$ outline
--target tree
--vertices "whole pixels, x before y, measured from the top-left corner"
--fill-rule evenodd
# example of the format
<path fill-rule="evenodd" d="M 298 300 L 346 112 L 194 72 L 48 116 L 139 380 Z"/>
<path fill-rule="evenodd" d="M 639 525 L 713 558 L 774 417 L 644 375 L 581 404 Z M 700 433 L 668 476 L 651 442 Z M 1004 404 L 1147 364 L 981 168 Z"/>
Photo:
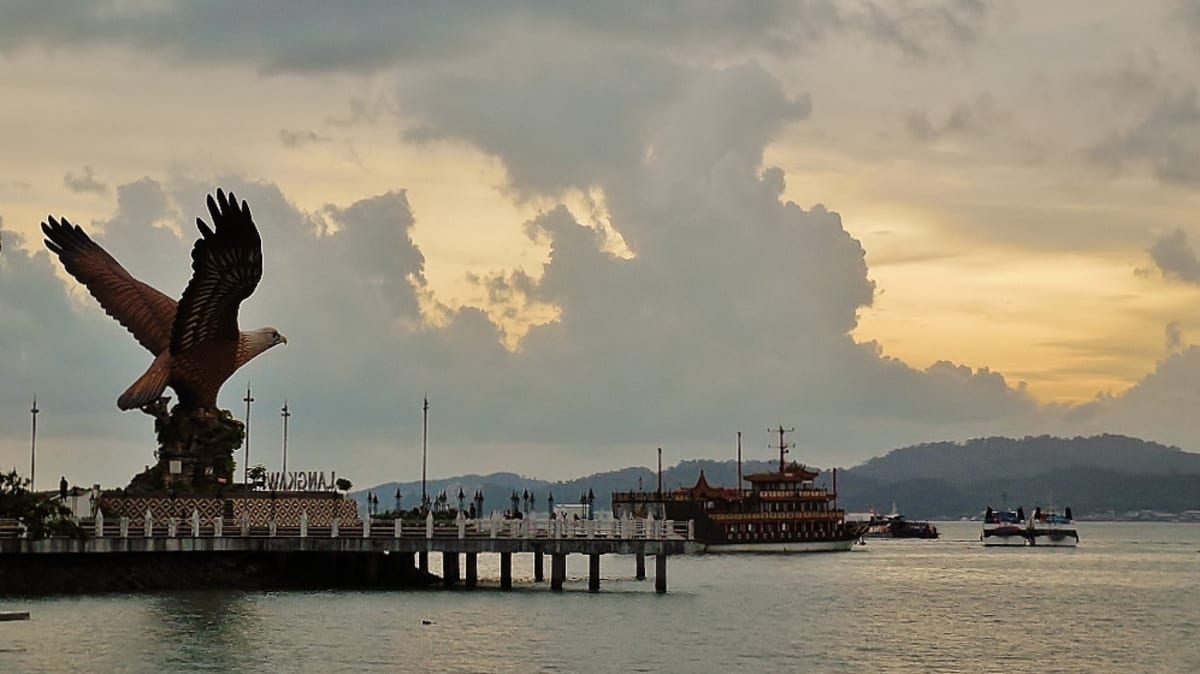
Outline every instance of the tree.
<path fill-rule="evenodd" d="M 15 469 L 6 474 L 0 474 L 0 518 L 16 519 L 25 528 L 28 538 L 37 540 L 53 536 L 70 536 L 80 538 L 84 537 L 84 531 L 73 518 L 71 510 L 62 503 L 51 498 L 41 497 L 28 490 L 29 481 L 21 477 Z"/>

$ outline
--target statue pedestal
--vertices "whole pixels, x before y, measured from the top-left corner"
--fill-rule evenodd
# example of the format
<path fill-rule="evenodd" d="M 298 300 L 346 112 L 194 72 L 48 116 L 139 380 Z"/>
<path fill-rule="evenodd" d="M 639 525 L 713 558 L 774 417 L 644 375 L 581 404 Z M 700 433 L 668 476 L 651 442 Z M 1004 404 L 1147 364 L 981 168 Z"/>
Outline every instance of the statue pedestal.
<path fill-rule="evenodd" d="M 158 403 L 142 410 L 155 417 L 155 429 L 159 447 L 156 453 L 157 463 L 133 478 L 128 488 L 134 493 L 171 492 L 208 492 L 233 486 L 234 452 L 241 447 L 244 437 L 244 425 L 227 410 L 189 409 L 177 405 L 167 414 L 165 398 Z"/>

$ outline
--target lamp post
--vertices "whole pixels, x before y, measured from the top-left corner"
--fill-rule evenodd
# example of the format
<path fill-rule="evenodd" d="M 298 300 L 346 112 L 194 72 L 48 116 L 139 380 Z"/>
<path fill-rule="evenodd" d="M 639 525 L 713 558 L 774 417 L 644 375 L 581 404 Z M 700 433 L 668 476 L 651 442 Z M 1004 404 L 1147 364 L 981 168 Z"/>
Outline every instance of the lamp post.
<path fill-rule="evenodd" d="M 426 479 L 427 459 L 427 439 L 429 402 L 426 394 L 423 401 L 422 450 L 422 508 L 428 509 L 427 483 Z"/>
<path fill-rule="evenodd" d="M 511 513 L 514 517 L 519 511 L 519 502 L 520 498 L 518 494 L 514 488 L 510 497 L 510 500 L 512 504 Z"/>
<path fill-rule="evenodd" d="M 35 487 L 34 479 L 35 477 L 35 461 L 36 453 L 37 415 L 40 411 L 37 406 L 36 397 L 36 393 L 33 398 L 33 403 L 31 409 L 32 428 L 31 429 L 31 451 L 30 474 L 30 492 L 35 492 Z"/>
<path fill-rule="evenodd" d="M 249 484 L 248 472 L 250 464 L 249 456 L 250 450 L 250 433 L 251 405 L 255 400 L 251 394 L 250 384 L 248 384 L 245 398 L 243 400 L 246 404 L 245 429 L 244 472 L 244 483 Z"/>
<path fill-rule="evenodd" d="M 548 492 L 547 505 L 549 513 L 552 517 L 554 514 L 554 498 L 552 492 Z"/>
<path fill-rule="evenodd" d="M 476 517 L 483 519 L 483 510 L 484 496 L 481 489 L 477 489 L 474 496 L 474 500 L 476 508 Z"/>
<path fill-rule="evenodd" d="M 460 487 L 458 493 L 458 511 L 461 513 L 464 509 L 465 494 L 460 484 Z"/>
<path fill-rule="evenodd" d="M 587 494 L 587 519 L 591 520 L 594 519 L 593 511 L 594 495 L 593 490 L 589 487 Z"/>
<path fill-rule="evenodd" d="M 398 518 L 401 511 L 402 495 L 400 490 L 397 486 L 394 496 L 395 500 L 395 510 Z"/>
<path fill-rule="evenodd" d="M 282 478 L 285 485 L 287 482 L 287 473 L 286 469 L 287 465 L 288 428 L 289 423 L 289 419 L 291 415 L 289 408 L 288 401 L 286 401 L 281 409 L 281 415 L 283 422 L 283 435 Z"/>
<path fill-rule="evenodd" d="M 529 511 L 529 493 L 527 489 L 525 489 L 522 495 L 522 499 L 523 513 L 528 515 Z"/>

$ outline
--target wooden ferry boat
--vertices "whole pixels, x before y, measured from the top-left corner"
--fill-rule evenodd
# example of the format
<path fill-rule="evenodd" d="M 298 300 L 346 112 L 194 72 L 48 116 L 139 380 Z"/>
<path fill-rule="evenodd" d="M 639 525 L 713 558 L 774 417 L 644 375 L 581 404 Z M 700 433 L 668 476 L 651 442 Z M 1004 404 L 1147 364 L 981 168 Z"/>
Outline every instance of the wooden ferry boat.
<path fill-rule="evenodd" d="M 616 517 L 632 516 L 695 521 L 695 538 L 700 552 L 809 552 L 850 550 L 866 530 L 867 523 L 845 521 L 845 512 L 837 507 L 836 473 L 834 469 L 832 490 L 815 485 L 814 480 L 820 472 L 795 462 L 787 463 L 784 456 L 789 445 L 783 442 L 785 430 L 780 426 L 780 457 L 778 470 L 741 476 L 739 439 L 739 482 L 748 482 L 750 487 L 725 488 L 710 485 L 702 471 L 695 485 L 666 492 L 619 492 L 613 494 L 613 512 Z"/>

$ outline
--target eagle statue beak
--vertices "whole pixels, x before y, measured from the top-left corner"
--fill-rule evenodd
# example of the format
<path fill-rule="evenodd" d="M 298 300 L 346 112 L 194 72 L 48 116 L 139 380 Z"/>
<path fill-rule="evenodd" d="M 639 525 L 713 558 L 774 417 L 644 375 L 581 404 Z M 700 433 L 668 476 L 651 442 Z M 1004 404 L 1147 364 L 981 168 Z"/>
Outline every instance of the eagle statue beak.
<path fill-rule="evenodd" d="M 279 335 L 278 341 L 283 344 L 287 344 L 288 342 L 287 338 L 283 335 Z"/>

